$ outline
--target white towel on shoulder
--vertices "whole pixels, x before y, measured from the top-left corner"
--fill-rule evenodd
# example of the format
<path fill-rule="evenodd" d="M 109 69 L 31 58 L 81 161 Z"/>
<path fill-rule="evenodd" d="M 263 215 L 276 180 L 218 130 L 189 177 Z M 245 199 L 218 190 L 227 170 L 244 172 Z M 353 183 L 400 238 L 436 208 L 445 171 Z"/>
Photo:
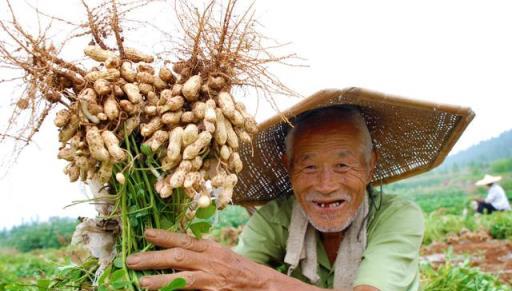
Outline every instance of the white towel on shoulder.
<path fill-rule="evenodd" d="M 319 280 L 318 269 L 316 238 L 316 229 L 309 223 L 308 219 L 299 203 L 295 199 L 293 207 L 289 229 L 289 236 L 287 242 L 287 251 L 284 261 L 289 265 L 288 274 L 289 276 L 300 263 L 302 274 L 315 285 Z M 344 236 L 341 242 L 335 262 L 334 288 L 352 288 L 367 242 L 367 230 L 365 217 L 367 216 L 369 209 L 367 194 L 357 212 L 354 221 L 344 231 Z"/>

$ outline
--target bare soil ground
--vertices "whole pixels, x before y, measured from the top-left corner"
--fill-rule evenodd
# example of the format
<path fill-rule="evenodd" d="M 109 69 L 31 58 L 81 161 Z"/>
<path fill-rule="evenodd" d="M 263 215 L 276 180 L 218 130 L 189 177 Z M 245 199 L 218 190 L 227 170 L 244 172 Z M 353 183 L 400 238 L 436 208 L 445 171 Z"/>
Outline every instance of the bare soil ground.
<path fill-rule="evenodd" d="M 451 247 L 453 251 L 453 255 L 450 259 L 455 261 L 469 259 L 472 266 L 478 267 L 482 271 L 494 274 L 504 283 L 512 284 L 512 241 L 506 240 L 494 240 L 485 231 L 471 232 L 467 231 L 455 236 L 449 236 L 446 242 L 437 242 L 421 249 L 422 259 L 431 262 L 433 265 L 445 263 L 446 257 L 445 252 Z"/>

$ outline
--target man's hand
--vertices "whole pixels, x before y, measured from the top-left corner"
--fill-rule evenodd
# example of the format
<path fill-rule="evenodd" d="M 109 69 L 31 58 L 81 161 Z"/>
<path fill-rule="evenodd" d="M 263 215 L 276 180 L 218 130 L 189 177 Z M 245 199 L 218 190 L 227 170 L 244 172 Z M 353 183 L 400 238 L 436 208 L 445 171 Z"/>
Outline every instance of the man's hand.
<path fill-rule="evenodd" d="M 166 249 L 135 254 L 128 257 L 127 262 L 128 267 L 135 270 L 164 269 L 174 269 L 183 271 L 173 274 L 157 275 L 142 277 L 139 282 L 141 287 L 153 290 L 163 287 L 176 278 L 183 278 L 186 282 L 186 289 L 195 289 L 216 291 L 221 290 L 299 291 L 313 291 L 326 290 L 305 283 L 285 275 L 271 268 L 254 262 L 241 256 L 213 241 L 205 240 L 198 240 L 185 234 L 155 229 L 149 229 L 145 231 L 146 239 L 153 244 Z M 375 287 L 367 286 L 359 286 L 354 288 L 354 291 L 379 291 Z"/>
<path fill-rule="evenodd" d="M 171 274 L 147 276 L 140 279 L 141 288 L 156 289 L 163 287 L 176 278 L 184 278 L 187 284 L 185 289 L 218 290 L 308 290 L 319 290 L 315 287 L 305 284 L 295 279 L 286 276 L 268 267 L 256 263 L 237 254 L 213 241 L 205 240 L 198 240 L 187 235 L 154 229 L 145 230 L 145 238 L 155 245 L 166 249 L 135 254 L 127 258 L 127 267 L 138 270 L 159 269 L 173 269 L 182 270 L 182 272 Z M 300 289 L 295 289 L 300 286 Z"/>

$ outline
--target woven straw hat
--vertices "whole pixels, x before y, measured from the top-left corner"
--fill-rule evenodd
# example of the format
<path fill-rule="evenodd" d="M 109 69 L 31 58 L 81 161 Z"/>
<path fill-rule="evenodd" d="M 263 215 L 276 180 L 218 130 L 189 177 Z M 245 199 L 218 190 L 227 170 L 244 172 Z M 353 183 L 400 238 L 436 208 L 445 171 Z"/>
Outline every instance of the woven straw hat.
<path fill-rule="evenodd" d="M 480 180 L 475 183 L 476 186 L 482 186 L 494 183 L 499 181 L 503 178 L 500 176 L 494 176 L 486 174 L 483 179 Z"/>
<path fill-rule="evenodd" d="M 351 88 L 343 90 L 322 90 L 300 102 L 282 113 L 289 119 L 315 108 L 338 104 L 350 104 L 359 108 L 367 124 L 373 143 L 378 154 L 377 167 L 371 183 L 375 185 L 388 183 L 428 171 L 441 163 L 474 116 L 472 110 L 468 108 L 407 99 L 392 96 L 357 88 Z M 252 145 L 243 145 L 240 150 L 244 168 L 239 176 L 233 199 L 236 204 L 257 205 L 291 193 L 291 187 L 286 169 L 281 161 L 284 150 L 284 139 L 290 124 L 284 121 L 280 113 L 258 125 L 260 132 L 254 137 Z"/>

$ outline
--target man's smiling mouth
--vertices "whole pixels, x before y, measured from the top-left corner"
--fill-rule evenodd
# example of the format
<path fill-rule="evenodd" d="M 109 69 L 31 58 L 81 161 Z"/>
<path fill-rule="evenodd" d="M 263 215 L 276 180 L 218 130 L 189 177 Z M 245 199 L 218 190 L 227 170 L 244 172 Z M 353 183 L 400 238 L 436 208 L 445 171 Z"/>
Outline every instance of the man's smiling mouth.
<path fill-rule="evenodd" d="M 330 209 L 341 208 L 346 202 L 346 200 L 342 199 L 338 200 L 330 201 L 321 201 L 313 200 L 312 202 L 318 207 L 324 209 Z"/>

